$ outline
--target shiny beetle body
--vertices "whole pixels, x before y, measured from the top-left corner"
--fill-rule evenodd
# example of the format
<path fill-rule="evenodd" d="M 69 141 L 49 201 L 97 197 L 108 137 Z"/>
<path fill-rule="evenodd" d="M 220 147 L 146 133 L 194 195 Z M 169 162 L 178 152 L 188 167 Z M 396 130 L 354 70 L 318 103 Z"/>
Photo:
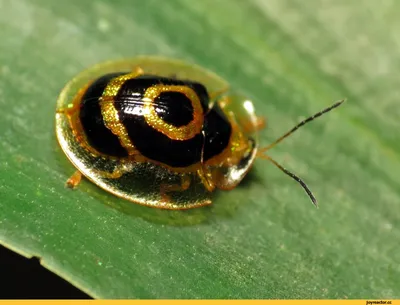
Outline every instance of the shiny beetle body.
<path fill-rule="evenodd" d="M 215 75 L 194 65 L 187 65 L 182 62 L 153 57 L 143 57 L 135 59 L 101 64 L 81 73 L 65 87 L 59 98 L 56 119 L 57 136 L 63 150 L 79 171 L 99 186 L 116 195 L 134 202 L 159 208 L 184 209 L 201 206 L 211 203 L 209 193 L 216 188 L 232 189 L 239 183 L 251 167 L 257 151 L 256 131 L 260 121 L 254 114 L 252 102 L 238 95 L 231 95 L 225 82 Z M 68 181 L 73 186 L 79 182 L 79 174 Z"/>

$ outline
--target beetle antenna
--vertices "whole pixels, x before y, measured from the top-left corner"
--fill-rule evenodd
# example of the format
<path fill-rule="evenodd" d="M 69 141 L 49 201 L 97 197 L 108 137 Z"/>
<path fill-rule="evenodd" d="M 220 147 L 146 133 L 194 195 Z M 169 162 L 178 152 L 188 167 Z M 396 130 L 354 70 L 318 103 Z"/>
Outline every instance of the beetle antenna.
<path fill-rule="evenodd" d="M 293 173 L 288 170 L 282 166 L 277 162 L 269 156 L 264 153 L 272 148 L 296 131 L 298 129 L 307 123 L 338 107 L 346 100 L 344 99 L 334 103 L 334 104 L 311 116 L 302 121 L 286 133 L 280 137 L 275 141 L 267 146 L 258 150 L 257 156 L 261 158 L 269 161 L 277 167 L 286 174 L 299 183 L 306 192 L 314 205 L 318 207 L 317 201 L 315 197 L 304 181 Z"/>
<path fill-rule="evenodd" d="M 272 143 L 265 147 L 260 149 L 261 152 L 264 152 L 272 148 L 296 131 L 298 129 L 307 123 L 319 117 L 335 108 L 336 108 L 342 104 L 346 100 L 344 99 L 334 103 L 334 104 L 311 116 L 307 118 L 299 123 L 289 131 Z"/>
<path fill-rule="evenodd" d="M 272 163 L 282 171 L 300 184 L 308 195 L 312 202 L 317 208 L 319 206 L 315 197 L 304 181 L 299 177 L 285 168 L 276 161 L 269 156 L 265 154 L 262 152 L 258 152 L 257 156 L 263 159 L 265 159 L 271 162 Z"/>

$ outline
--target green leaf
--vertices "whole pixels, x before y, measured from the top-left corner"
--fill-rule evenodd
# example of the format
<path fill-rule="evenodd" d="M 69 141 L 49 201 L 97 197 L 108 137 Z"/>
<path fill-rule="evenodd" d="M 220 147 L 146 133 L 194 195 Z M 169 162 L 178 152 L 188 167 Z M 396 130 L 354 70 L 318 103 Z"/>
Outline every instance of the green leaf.
<path fill-rule="evenodd" d="M 400 190 L 399 83 L 400 55 L 399 50 L 400 4 L 394 1 L 296 0 L 240 0 L 100 1 L 0 0 L 0 243 L 28 257 L 41 257 L 42 264 L 92 296 L 102 298 L 400 298 L 400 275 Z M 270 152 L 273 157 L 303 178 L 314 192 L 320 203 L 320 209 L 314 208 L 301 188 L 267 161 L 258 160 L 248 178 L 233 191 L 215 191 L 213 206 L 187 211 L 167 211 L 148 208 L 125 202 L 108 194 L 86 180 L 74 191 L 65 188 L 64 183 L 74 170 L 57 144 L 54 129 L 56 99 L 64 84 L 84 68 L 105 60 L 140 55 L 165 55 L 187 60 L 214 71 L 254 101 L 258 114 L 268 117 L 268 127 L 259 135 L 263 145 L 270 143 L 300 120 L 345 97 L 349 100 L 338 109 L 305 127 Z"/>

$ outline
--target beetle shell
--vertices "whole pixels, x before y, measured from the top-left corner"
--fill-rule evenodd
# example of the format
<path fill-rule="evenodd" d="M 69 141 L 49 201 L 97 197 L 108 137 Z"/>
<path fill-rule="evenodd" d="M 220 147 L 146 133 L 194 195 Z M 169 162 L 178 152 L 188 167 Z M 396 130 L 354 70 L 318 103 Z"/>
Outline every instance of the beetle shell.
<path fill-rule="evenodd" d="M 212 96 L 229 86 L 224 80 L 212 73 L 197 66 L 180 61 L 156 57 L 138 57 L 132 59 L 108 62 L 97 65 L 81 73 L 66 85 L 58 98 L 56 120 L 56 131 L 58 140 L 64 152 L 76 168 L 92 182 L 109 192 L 136 203 L 160 208 L 175 209 L 186 209 L 211 204 L 210 192 L 205 185 L 206 176 L 198 175 L 204 166 L 213 176 L 217 188 L 232 189 L 240 182 L 250 168 L 254 160 L 257 148 L 256 128 L 247 128 L 256 125 L 257 120 L 251 101 L 231 91 L 221 95 Z M 190 182 L 184 190 L 176 191 L 172 187 L 167 202 L 160 191 L 165 185 L 180 185 L 185 178 Z M 237 154 L 240 158 L 233 159 L 230 152 L 245 142 L 246 149 Z M 112 178 L 117 169 L 122 173 Z"/>

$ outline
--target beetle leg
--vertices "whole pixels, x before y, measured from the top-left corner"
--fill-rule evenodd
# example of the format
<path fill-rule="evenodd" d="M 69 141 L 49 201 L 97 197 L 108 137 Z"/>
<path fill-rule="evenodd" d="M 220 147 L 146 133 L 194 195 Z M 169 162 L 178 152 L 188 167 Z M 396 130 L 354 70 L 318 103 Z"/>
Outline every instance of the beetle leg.
<path fill-rule="evenodd" d="M 126 173 L 132 170 L 133 166 L 134 166 L 134 162 L 128 162 L 124 161 L 126 162 L 121 162 L 121 163 L 115 166 L 112 172 L 103 171 L 99 171 L 99 176 L 100 174 L 103 178 L 112 179 L 117 179 L 119 178 Z"/>
<path fill-rule="evenodd" d="M 122 163 L 118 165 L 117 165 L 112 172 L 102 171 L 96 171 L 98 175 L 102 176 L 103 178 L 112 179 L 117 179 L 121 177 L 124 174 L 132 169 L 132 164 L 130 163 Z M 82 179 L 82 173 L 78 170 L 74 172 L 74 173 L 66 182 L 66 186 L 69 188 L 73 189 L 77 187 L 80 183 Z"/>
<path fill-rule="evenodd" d="M 212 178 L 210 173 L 202 168 L 197 171 L 197 173 L 198 175 L 205 188 L 210 192 L 212 192 L 215 188 L 216 187 L 214 182 Z"/>
<path fill-rule="evenodd" d="M 56 113 L 64 114 L 68 116 L 74 115 L 72 114 L 79 109 L 79 105 L 76 105 L 70 104 L 70 107 L 63 108 L 59 109 L 56 110 Z"/>
<path fill-rule="evenodd" d="M 82 176 L 81 172 L 77 170 L 78 171 L 75 171 L 73 175 L 66 181 L 66 186 L 73 189 L 74 188 L 75 188 L 80 184 L 82 177 Z"/>
<path fill-rule="evenodd" d="M 114 179 L 120 178 L 121 176 L 131 169 L 131 167 L 123 163 L 117 166 L 116 166 L 112 172 L 101 171 L 97 171 L 99 176 L 100 174 L 103 178 Z M 82 173 L 78 170 L 74 172 L 74 173 L 66 182 L 66 186 L 72 189 L 77 187 L 80 183 L 82 179 Z"/>
<path fill-rule="evenodd" d="M 100 174 L 103 178 L 112 179 L 117 179 L 121 177 L 126 171 L 124 168 L 120 167 L 116 167 L 113 171 L 114 172 L 103 172 L 103 170 Z"/>
<path fill-rule="evenodd" d="M 182 176 L 181 174 L 181 183 L 179 184 L 161 184 L 160 189 L 160 194 L 162 198 L 163 201 L 167 203 L 171 201 L 171 200 L 170 196 L 166 193 L 175 192 L 182 192 L 186 190 L 190 187 L 191 181 L 190 176 L 188 175 L 183 174 Z"/>

